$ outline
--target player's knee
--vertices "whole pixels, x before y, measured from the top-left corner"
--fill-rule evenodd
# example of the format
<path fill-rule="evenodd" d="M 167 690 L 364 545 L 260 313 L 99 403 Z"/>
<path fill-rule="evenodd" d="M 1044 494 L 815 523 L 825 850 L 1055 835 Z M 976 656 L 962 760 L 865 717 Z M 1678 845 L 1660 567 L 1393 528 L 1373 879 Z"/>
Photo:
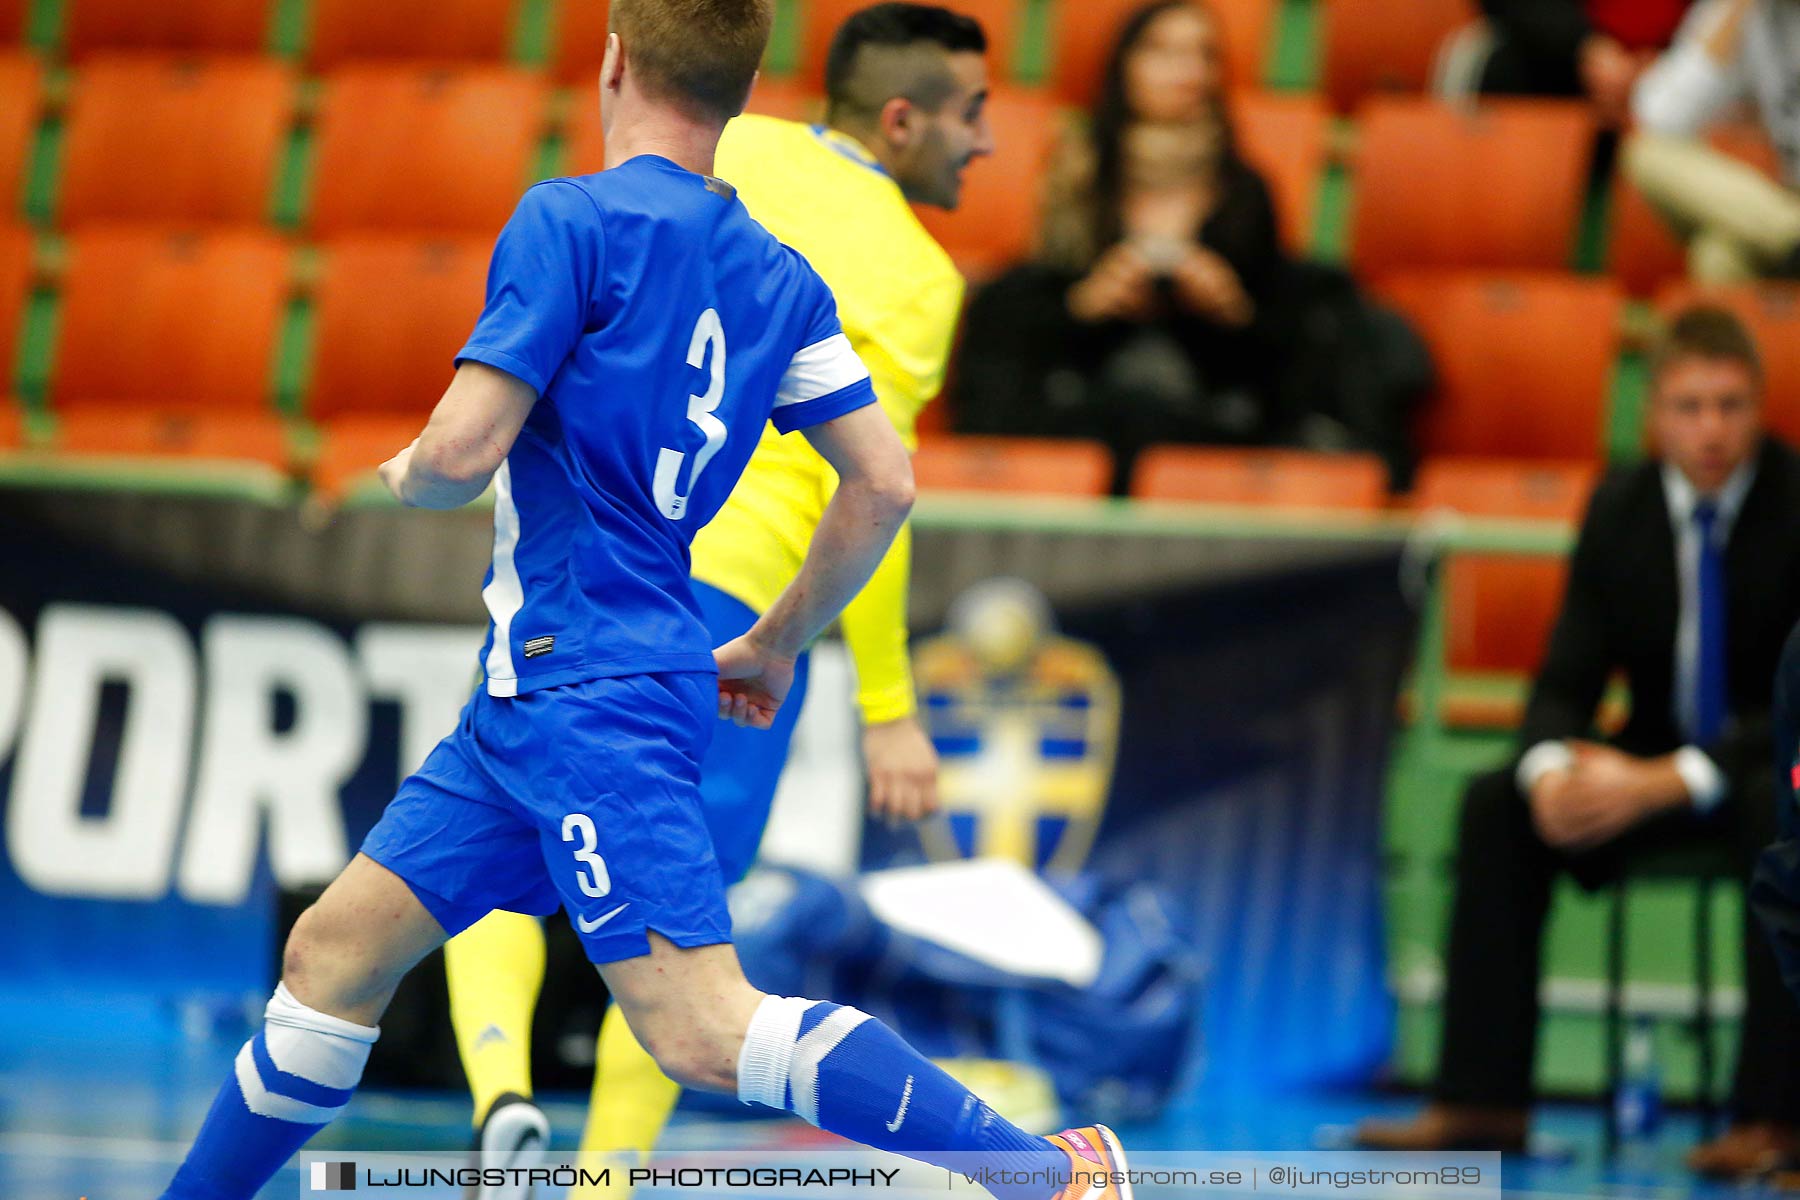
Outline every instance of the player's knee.
<path fill-rule="evenodd" d="M 746 984 L 729 1002 L 715 996 L 715 1002 L 704 1006 L 673 1006 L 655 1011 L 628 1014 L 635 1034 L 666 1076 L 689 1089 L 732 1094 L 737 1090 L 737 1066 L 750 1016 L 761 996 Z"/>
<path fill-rule="evenodd" d="M 309 907 L 298 919 L 290 931 L 284 947 L 282 962 L 282 979 L 290 984 L 304 983 L 313 972 L 314 966 L 321 958 L 324 950 L 317 932 L 318 923 L 313 916 L 313 910 Z"/>
<path fill-rule="evenodd" d="M 1678 140 L 1638 131 L 1626 138 L 1620 150 L 1620 166 L 1630 181 L 1640 187 L 1647 185 L 1654 189 L 1666 174 L 1665 164 L 1670 161 L 1669 146 L 1681 144 Z"/>
<path fill-rule="evenodd" d="M 332 922 L 314 905 L 302 913 L 290 932 L 283 953 L 282 978 L 293 992 L 315 1006 L 325 1005 L 339 999 L 347 978 L 354 970 L 349 947 L 334 932 Z"/>
<path fill-rule="evenodd" d="M 315 905 L 303 912 L 290 933 L 283 951 L 282 978 L 293 994 L 312 1007 L 338 1015 L 362 1011 L 375 998 L 383 997 L 395 983 L 377 964 L 369 962 L 355 938 L 346 936 L 337 923 Z"/>
<path fill-rule="evenodd" d="M 307 920 L 309 914 L 303 913 L 290 932 L 282 953 L 281 981 L 291 994 L 309 1007 L 328 1012 L 339 1006 L 339 996 L 328 950 L 316 933 L 317 922 Z"/>
<path fill-rule="evenodd" d="M 662 1072 L 673 1081 L 688 1089 L 719 1093 L 735 1093 L 737 1048 L 724 1039 L 712 1035 L 702 1026 L 679 1028 L 672 1022 L 652 1023 L 650 1029 L 640 1032 L 640 1038 Z"/>

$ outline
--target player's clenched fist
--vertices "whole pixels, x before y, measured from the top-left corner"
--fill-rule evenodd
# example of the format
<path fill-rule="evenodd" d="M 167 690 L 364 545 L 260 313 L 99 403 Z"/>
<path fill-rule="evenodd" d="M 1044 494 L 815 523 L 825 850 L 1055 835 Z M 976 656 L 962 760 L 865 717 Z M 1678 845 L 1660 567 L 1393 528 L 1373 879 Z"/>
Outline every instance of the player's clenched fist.
<path fill-rule="evenodd" d="M 796 660 L 774 654 L 745 635 L 714 650 L 719 672 L 719 717 L 740 726 L 766 730 L 771 727 L 793 683 Z"/>
<path fill-rule="evenodd" d="M 415 438 L 413 442 L 378 468 L 379 477 L 396 499 L 404 500 L 403 488 L 412 455 L 419 441 Z"/>

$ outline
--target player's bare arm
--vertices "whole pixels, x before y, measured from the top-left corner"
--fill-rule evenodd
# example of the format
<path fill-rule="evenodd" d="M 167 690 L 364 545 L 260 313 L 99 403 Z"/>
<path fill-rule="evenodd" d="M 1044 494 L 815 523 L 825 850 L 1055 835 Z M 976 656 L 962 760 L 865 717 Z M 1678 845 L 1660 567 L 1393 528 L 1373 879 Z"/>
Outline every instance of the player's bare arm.
<path fill-rule="evenodd" d="M 805 431 L 805 436 L 838 473 L 841 481 L 815 532 L 804 564 L 796 578 L 748 633 L 716 651 L 720 670 L 720 715 L 738 724 L 769 728 L 791 685 L 795 660 L 867 583 L 912 509 L 914 490 L 911 460 L 890 421 L 877 405 L 870 405 Z"/>
<path fill-rule="evenodd" d="M 381 477 L 398 500 L 409 507 L 448 510 L 468 504 L 483 494 L 509 453 L 538 396 L 531 386 L 513 375 L 478 362 L 463 362 L 418 439 L 380 468 Z"/>

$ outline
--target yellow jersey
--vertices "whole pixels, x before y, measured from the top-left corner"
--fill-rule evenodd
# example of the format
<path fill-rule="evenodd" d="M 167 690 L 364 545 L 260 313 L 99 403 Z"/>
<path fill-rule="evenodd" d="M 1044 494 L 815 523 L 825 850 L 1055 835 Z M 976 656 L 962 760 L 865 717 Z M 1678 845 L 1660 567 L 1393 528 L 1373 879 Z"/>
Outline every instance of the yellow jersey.
<path fill-rule="evenodd" d="M 916 418 L 942 387 L 965 285 L 948 255 L 922 226 L 895 182 L 864 147 L 841 132 L 750 114 L 729 124 L 719 147 L 716 174 L 733 185 L 752 216 L 780 240 L 805 256 L 835 294 L 844 332 L 870 371 L 879 401 L 910 450 L 916 447 Z M 731 498 L 693 543 L 692 576 L 764 613 L 797 573 L 837 481 L 833 470 L 801 436 L 783 437 L 768 427 Z M 906 641 L 911 537 L 904 529 L 871 581 L 842 615 L 843 634 L 857 669 L 859 707 L 866 723 L 874 724 L 911 715 L 917 708 Z"/>

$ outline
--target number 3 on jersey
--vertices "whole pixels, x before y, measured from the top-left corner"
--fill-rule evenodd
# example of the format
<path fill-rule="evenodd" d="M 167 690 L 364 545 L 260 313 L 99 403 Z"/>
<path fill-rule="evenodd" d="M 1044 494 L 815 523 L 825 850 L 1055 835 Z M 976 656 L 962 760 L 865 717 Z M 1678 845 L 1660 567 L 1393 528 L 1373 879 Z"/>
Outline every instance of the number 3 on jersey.
<path fill-rule="evenodd" d="M 591 818 L 581 813 L 570 813 L 565 817 L 562 827 L 562 840 L 567 843 L 575 843 L 579 837 L 580 845 L 574 850 L 574 857 L 579 864 L 576 871 L 577 883 L 583 894 L 591 898 L 604 898 L 611 893 L 610 875 L 604 859 L 596 852 L 598 843 L 597 830 Z"/>
<path fill-rule="evenodd" d="M 689 499 L 707 465 L 725 443 L 729 431 L 715 414 L 725 395 L 726 343 L 719 312 L 709 307 L 700 317 L 691 340 L 687 360 L 689 366 L 699 370 L 705 365 L 710 347 L 710 383 L 705 394 L 690 396 L 687 417 L 704 435 L 705 443 L 696 456 L 686 492 L 678 492 L 679 478 L 686 454 L 669 448 L 660 449 L 654 477 L 654 497 L 661 513 L 670 519 L 679 520 L 686 515 Z"/>

